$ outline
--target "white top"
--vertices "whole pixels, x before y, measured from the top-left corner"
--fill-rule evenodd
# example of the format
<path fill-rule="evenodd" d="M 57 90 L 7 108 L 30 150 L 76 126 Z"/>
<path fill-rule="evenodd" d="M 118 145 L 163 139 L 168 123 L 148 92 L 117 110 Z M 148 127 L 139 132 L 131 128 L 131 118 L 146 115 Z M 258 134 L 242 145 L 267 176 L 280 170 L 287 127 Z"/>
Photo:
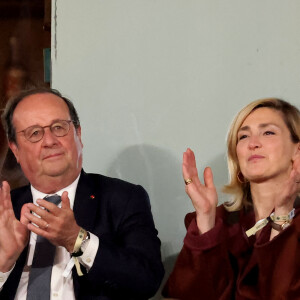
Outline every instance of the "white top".
<path fill-rule="evenodd" d="M 57 246 L 52 270 L 51 283 L 51 291 L 50 300 L 75 300 L 75 296 L 74 292 L 72 274 L 70 267 L 73 267 L 73 260 L 70 256 L 70 253 L 63 247 Z M 27 289 L 29 277 L 29 271 L 32 263 L 37 235 L 31 231 L 29 245 L 29 250 L 26 264 L 23 270 L 15 298 L 15 300 L 26 300 L 27 294 Z M 90 240 L 86 244 L 86 248 L 82 256 L 78 257 L 79 262 L 85 267 L 88 272 L 92 266 L 99 247 L 99 241 L 98 237 L 90 233 Z M 80 174 L 72 184 L 56 193 L 57 195 L 61 196 L 64 191 L 67 191 L 70 202 L 71 209 L 73 209 L 76 190 L 80 176 Z M 37 205 L 37 199 L 42 199 L 47 195 L 37 190 L 31 185 L 31 190 L 33 199 L 33 203 Z M 3 286 L 13 269 L 5 273 L 0 272 L 0 291 Z M 57 207 L 61 207 L 60 203 Z"/>

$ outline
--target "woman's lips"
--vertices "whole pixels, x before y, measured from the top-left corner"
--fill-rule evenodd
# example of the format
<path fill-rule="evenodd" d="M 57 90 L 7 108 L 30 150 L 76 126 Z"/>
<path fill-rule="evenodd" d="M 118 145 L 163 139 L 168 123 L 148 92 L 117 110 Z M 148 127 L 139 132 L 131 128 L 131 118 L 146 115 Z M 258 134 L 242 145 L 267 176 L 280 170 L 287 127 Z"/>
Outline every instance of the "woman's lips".
<path fill-rule="evenodd" d="M 248 158 L 248 162 L 249 161 L 259 160 L 264 158 L 264 156 L 260 155 L 252 155 Z"/>

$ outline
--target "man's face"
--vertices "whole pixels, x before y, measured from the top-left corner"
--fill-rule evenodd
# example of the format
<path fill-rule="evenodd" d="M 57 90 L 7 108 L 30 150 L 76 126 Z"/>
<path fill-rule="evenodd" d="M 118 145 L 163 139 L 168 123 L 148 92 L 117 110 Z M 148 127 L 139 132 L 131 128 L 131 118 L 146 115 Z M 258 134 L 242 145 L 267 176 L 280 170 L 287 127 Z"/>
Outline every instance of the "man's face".
<path fill-rule="evenodd" d="M 21 131 L 33 125 L 46 126 L 50 125 L 56 120 L 71 120 L 68 107 L 64 101 L 59 97 L 50 93 L 44 93 L 27 96 L 17 106 L 13 115 L 13 123 L 16 133 L 16 139 L 17 143 L 10 143 L 10 147 L 21 166 L 24 173 L 27 178 L 34 187 L 41 191 L 48 192 L 53 192 L 53 187 L 48 187 L 47 184 L 55 181 L 59 182 L 57 189 L 58 190 L 69 185 L 76 179 L 80 172 L 82 167 L 82 151 L 83 145 L 81 141 L 81 128 L 75 129 L 73 123 L 70 123 L 70 129 L 67 135 L 62 137 L 58 137 L 53 134 L 49 127 L 44 128 L 44 136 L 40 141 L 33 143 L 27 140 Z"/>

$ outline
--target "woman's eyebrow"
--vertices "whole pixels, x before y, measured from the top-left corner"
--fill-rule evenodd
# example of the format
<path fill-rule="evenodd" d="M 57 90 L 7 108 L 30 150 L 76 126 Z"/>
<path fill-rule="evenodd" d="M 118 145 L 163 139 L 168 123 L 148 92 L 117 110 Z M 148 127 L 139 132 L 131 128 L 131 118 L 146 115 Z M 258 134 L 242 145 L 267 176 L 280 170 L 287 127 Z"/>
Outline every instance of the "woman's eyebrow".
<path fill-rule="evenodd" d="M 264 128 L 270 126 L 274 126 L 279 128 L 281 127 L 274 123 L 262 123 L 257 127 L 262 128 Z M 242 127 L 238 130 L 241 131 L 248 131 L 250 130 L 250 126 L 247 125 Z"/>
<path fill-rule="evenodd" d="M 280 127 L 278 124 L 274 123 L 261 123 L 263 124 L 259 124 L 260 129 L 261 128 L 264 128 L 268 126 L 274 126 L 280 128 Z"/>
<path fill-rule="evenodd" d="M 250 127 L 248 126 L 245 126 L 241 127 L 238 131 L 238 132 L 241 131 L 245 131 L 250 130 Z"/>

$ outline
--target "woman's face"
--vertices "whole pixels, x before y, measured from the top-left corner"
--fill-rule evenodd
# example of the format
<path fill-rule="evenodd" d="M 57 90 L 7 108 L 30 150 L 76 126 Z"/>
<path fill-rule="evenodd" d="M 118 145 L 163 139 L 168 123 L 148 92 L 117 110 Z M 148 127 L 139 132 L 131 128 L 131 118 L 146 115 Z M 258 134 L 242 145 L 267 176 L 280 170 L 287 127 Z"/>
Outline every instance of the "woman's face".
<path fill-rule="evenodd" d="M 280 112 L 270 108 L 263 107 L 255 110 L 245 119 L 238 132 L 238 140 L 236 149 L 238 160 L 242 174 L 250 181 L 255 182 L 259 182 L 271 179 L 287 178 L 289 175 L 292 168 L 292 162 L 295 158 L 297 153 L 299 153 L 299 143 L 296 144 L 292 142 L 290 133 L 284 121 Z"/>

